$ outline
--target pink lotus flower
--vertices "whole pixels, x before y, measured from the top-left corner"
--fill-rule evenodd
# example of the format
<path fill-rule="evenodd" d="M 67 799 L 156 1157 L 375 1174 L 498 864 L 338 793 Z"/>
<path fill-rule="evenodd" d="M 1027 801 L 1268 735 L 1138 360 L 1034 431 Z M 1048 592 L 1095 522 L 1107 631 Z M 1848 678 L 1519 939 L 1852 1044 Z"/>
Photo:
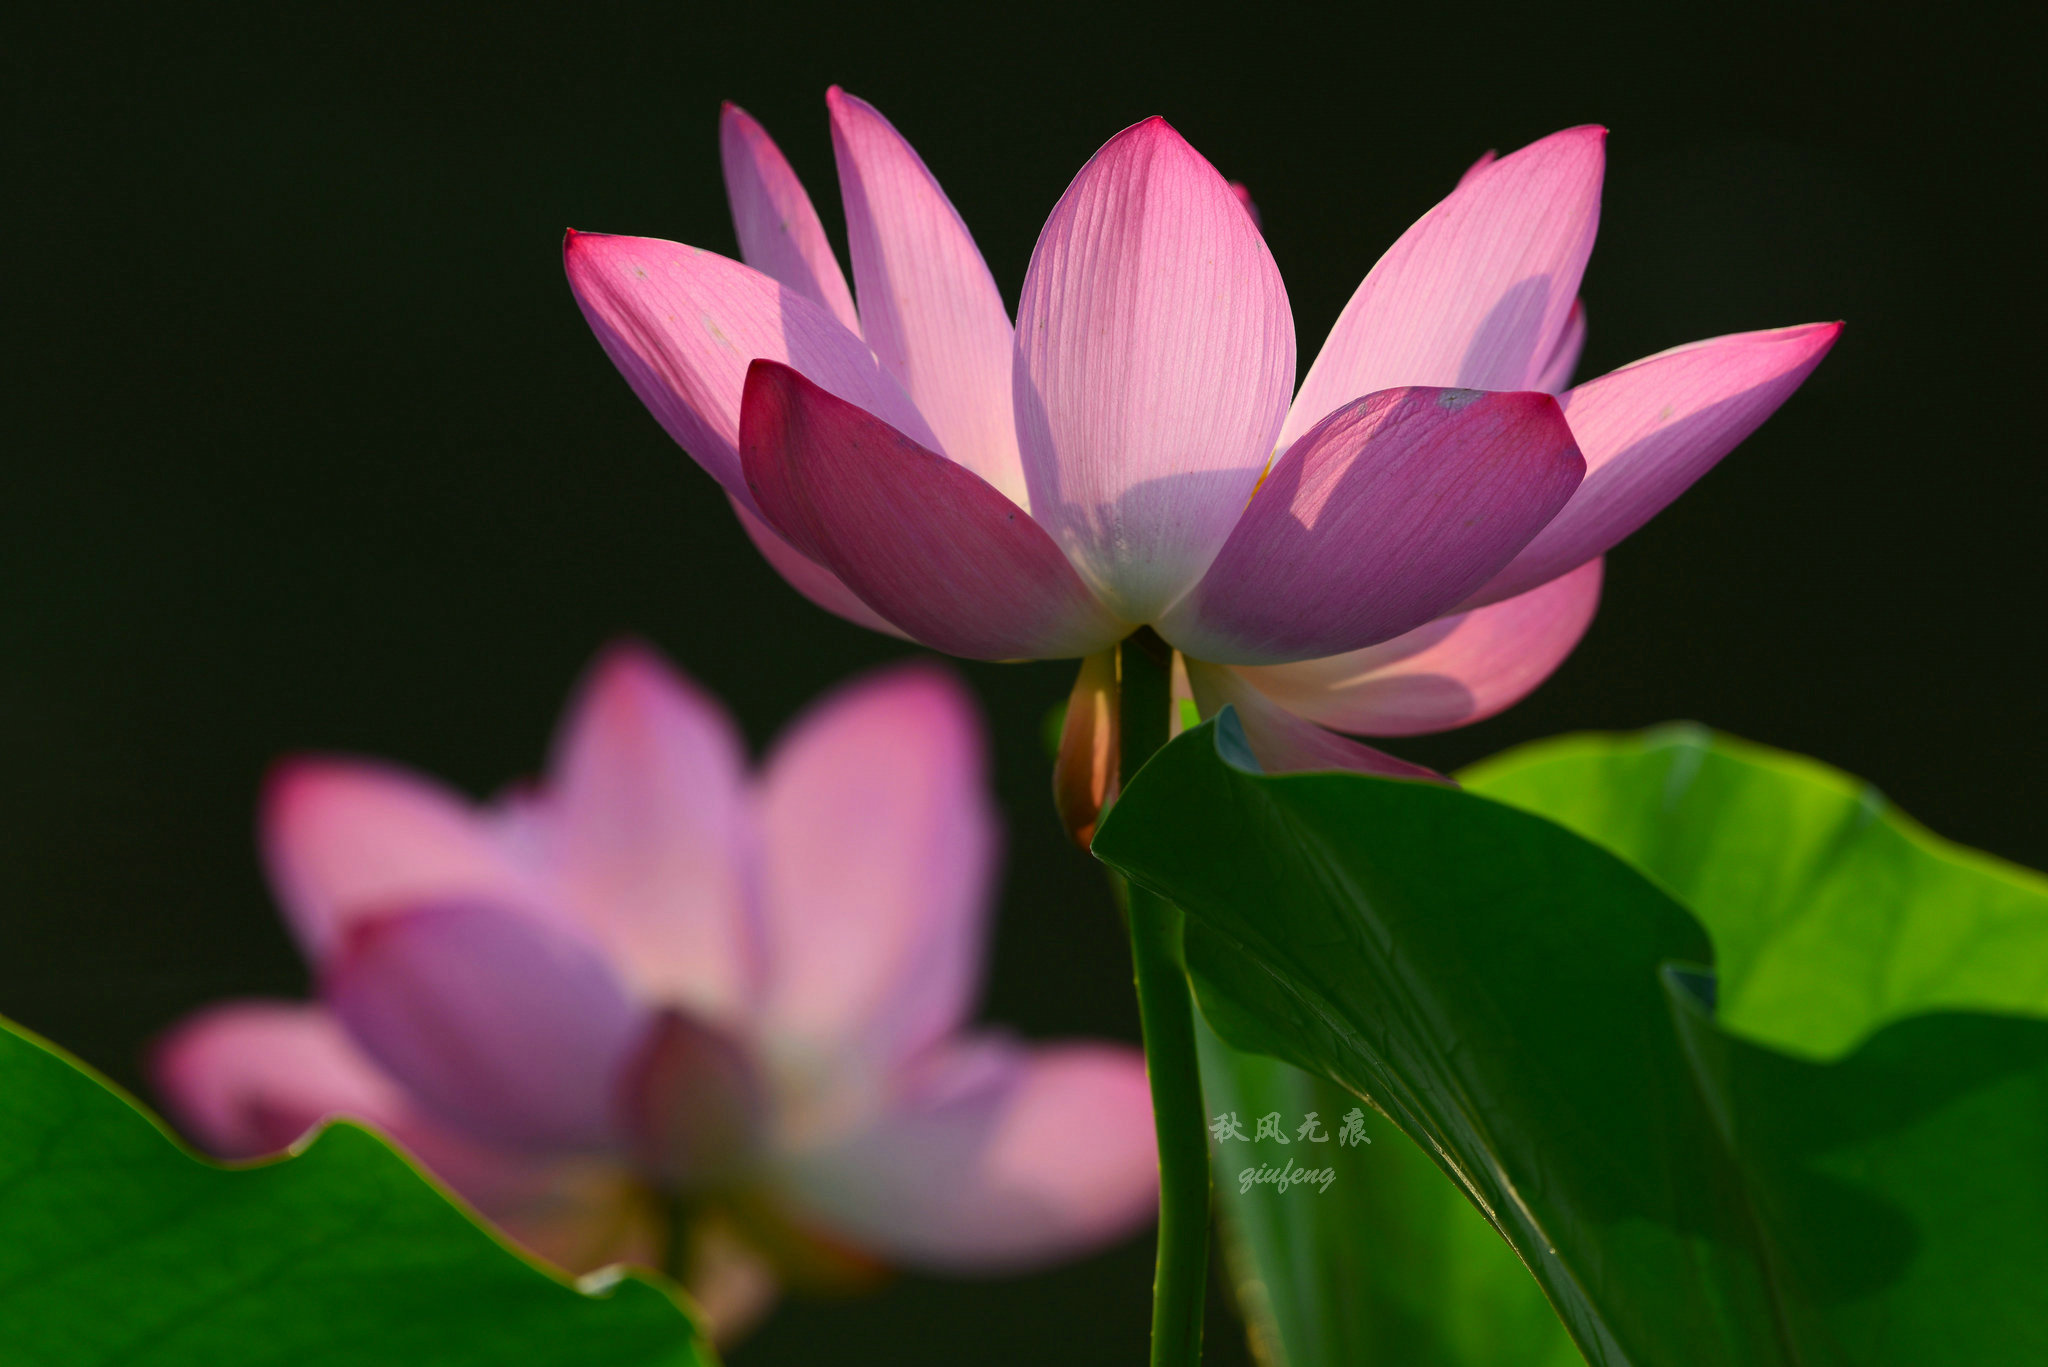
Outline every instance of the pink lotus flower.
<path fill-rule="evenodd" d="M 571 233 L 564 247 L 568 279 L 597 338 L 657 419 L 724 488 L 757 546 L 798 591 L 845 618 L 968 658 L 1093 657 L 1147 625 L 1185 657 L 1188 682 L 1204 713 L 1232 701 L 1267 764 L 1423 772 L 1328 731 L 1401 737 L 1489 717 L 1529 692 L 1572 650 L 1596 609 L 1603 553 L 1647 521 L 1759 425 L 1811 373 L 1840 330 L 1834 323 L 1738 334 L 1669 350 L 1567 390 L 1586 330 L 1576 293 L 1596 233 L 1605 130 L 1575 127 L 1476 167 L 1372 267 L 1296 392 L 1294 326 L 1279 273 L 1243 198 L 1161 118 L 1118 133 L 1082 168 L 1038 236 L 1013 325 L 966 227 L 916 152 L 872 107 L 835 89 L 827 94 L 859 309 L 802 187 L 763 129 L 729 105 L 721 128 L 726 180 L 745 266 L 671 241 Z M 1101 735 L 1070 731 L 1065 771 L 1104 751 Z M 1115 678 L 1099 663 L 1075 702 Z"/>
<path fill-rule="evenodd" d="M 682 1268 L 717 1325 L 729 1331 L 762 1307 L 777 1281 L 843 1280 L 884 1263 L 958 1272 L 1003 1271 L 1065 1257 L 1129 1233 L 1151 1216 L 1156 1198 L 1152 1117 L 1141 1058 L 1132 1048 L 1086 1043 L 1028 1046 L 991 1031 L 963 1031 L 981 964 L 999 833 L 986 790 L 981 727 L 959 685 L 930 665 L 900 667 L 838 691 L 796 724 L 752 776 L 736 728 L 721 707 L 642 648 L 622 647 L 601 661 L 561 729 L 545 782 L 479 809 L 423 778 L 373 762 L 299 759 L 278 772 L 265 798 L 262 835 L 272 883 L 318 979 L 319 1003 L 235 1002 L 203 1012 L 171 1032 L 155 1056 L 155 1078 L 172 1114 L 207 1148 L 229 1158 L 275 1152 L 328 1116 L 358 1117 L 384 1129 L 519 1242 L 576 1272 L 625 1258 Z M 675 1212 L 690 1216 L 689 1243 L 665 1250 Z"/>

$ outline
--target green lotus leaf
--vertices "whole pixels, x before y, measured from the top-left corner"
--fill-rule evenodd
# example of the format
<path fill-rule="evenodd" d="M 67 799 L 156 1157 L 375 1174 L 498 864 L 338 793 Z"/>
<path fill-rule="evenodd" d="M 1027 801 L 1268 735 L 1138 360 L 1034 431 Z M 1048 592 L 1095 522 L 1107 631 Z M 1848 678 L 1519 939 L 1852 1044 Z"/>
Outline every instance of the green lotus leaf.
<path fill-rule="evenodd" d="M 1463 790 L 1346 774 L 1258 774 L 1229 715 L 1172 743 L 1134 778 L 1096 837 L 1097 855 L 1188 911 L 1188 960 L 1207 1019 L 1233 1048 L 1275 1055 L 1372 1103 L 1448 1176 L 1520 1257 L 1587 1359 L 1598 1364 L 1904 1364 L 2048 1361 L 2048 1036 L 2048 887 L 2038 877 L 1936 841 L 1831 770 L 1691 730 L 1553 742 L 1481 767 Z"/>
<path fill-rule="evenodd" d="M 222 1167 L 191 1156 L 140 1108 L 81 1065 L 21 1029 L 0 1021 L 0 1359 L 10 1367 L 300 1367 L 499 1367 L 698 1367 L 716 1362 L 683 1308 L 653 1282 L 629 1275 L 579 1289 L 502 1245 L 377 1136 L 352 1124 L 331 1124 L 294 1157 L 243 1167 Z"/>

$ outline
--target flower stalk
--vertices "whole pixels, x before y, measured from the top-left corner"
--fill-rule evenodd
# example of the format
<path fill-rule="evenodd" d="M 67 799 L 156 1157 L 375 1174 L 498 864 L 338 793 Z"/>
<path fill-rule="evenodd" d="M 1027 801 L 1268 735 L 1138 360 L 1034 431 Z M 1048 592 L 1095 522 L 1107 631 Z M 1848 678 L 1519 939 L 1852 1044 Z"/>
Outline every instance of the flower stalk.
<path fill-rule="evenodd" d="M 1157 1141 L 1160 1178 L 1160 1199 L 1150 1362 L 1153 1367 L 1190 1367 L 1200 1361 L 1205 1292 L 1210 1177 L 1198 1059 L 1182 947 L 1183 913 L 1173 904 L 1132 883 L 1128 888 L 1129 932 Z M 1120 772 L 1126 782 L 1169 737 L 1171 649 L 1148 629 L 1124 641 L 1119 648 L 1120 700 Z"/>

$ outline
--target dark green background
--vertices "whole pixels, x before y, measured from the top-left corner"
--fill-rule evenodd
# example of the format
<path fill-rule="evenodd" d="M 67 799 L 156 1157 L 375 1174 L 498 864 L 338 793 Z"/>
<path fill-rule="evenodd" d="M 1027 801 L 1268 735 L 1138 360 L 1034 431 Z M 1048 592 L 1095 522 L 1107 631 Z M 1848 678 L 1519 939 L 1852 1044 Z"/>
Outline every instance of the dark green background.
<path fill-rule="evenodd" d="M 610 635 L 642 632 L 735 706 L 758 742 L 831 681 L 903 650 L 811 610 L 755 558 L 718 495 L 629 395 L 580 322 L 558 268 L 564 226 L 664 236 L 732 251 L 716 160 L 716 103 L 732 97 L 769 124 L 840 234 L 821 93 L 834 80 L 877 103 L 918 146 L 957 202 L 1012 302 L 1040 222 L 1078 165 L 1117 128 L 1158 111 L 1257 196 L 1295 307 L 1303 367 L 1372 259 L 1479 154 L 1587 120 L 1613 128 L 1603 231 L 1584 290 L 1593 324 L 1582 376 L 1708 334 L 1845 316 L 1850 330 L 1813 382 L 1725 467 L 1612 558 L 1607 602 L 1584 647 L 1534 699 L 1494 723 L 1397 748 L 1446 767 L 1537 735 L 1690 716 L 1863 773 L 1938 831 L 2036 866 L 2048 864 L 2039 775 L 2048 769 L 2039 676 L 2022 665 L 2044 616 L 2040 524 L 2048 482 L 2038 434 L 2039 240 L 2026 32 L 1867 6 L 1663 7 L 1620 24 L 1588 6 L 1125 9 L 744 5 L 404 11 L 356 7 L 48 7 L 12 22 L 3 62 L 11 247 L 0 296 L 7 398 L 0 522 L 1 1009 L 131 1083 L 146 1036 L 206 999 L 304 986 L 252 859 L 252 797 L 267 762 L 309 746 L 393 756 L 481 793 L 533 768 L 570 680 Z M 1037 720 L 1068 686 L 1069 665 L 969 668 L 993 718 L 1012 847 L 987 1015 L 1035 1034 L 1133 1033 L 1125 962 L 1098 876 L 1054 828 Z M 1095 1263 L 1012 1284 L 904 1283 L 859 1307 L 785 1310 L 739 1360 L 936 1362 L 1131 1361 L 1143 1337 L 1150 1258 L 1137 1244 Z"/>

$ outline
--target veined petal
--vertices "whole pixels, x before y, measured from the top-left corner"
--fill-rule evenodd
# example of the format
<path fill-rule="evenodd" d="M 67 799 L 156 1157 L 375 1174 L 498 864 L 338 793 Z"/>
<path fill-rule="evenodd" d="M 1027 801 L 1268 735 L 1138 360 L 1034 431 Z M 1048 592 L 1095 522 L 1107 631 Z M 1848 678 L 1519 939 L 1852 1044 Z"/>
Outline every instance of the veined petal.
<path fill-rule="evenodd" d="M 756 364 L 747 384 L 741 448 L 754 499 L 768 522 L 805 554 L 825 565 L 864 601 L 919 642 L 951 654 L 983 659 L 1058 658 L 1089 654 L 1128 632 L 1095 598 L 1042 527 L 981 477 L 932 451 L 867 411 L 834 396 L 788 367 L 765 361 Z"/>
<path fill-rule="evenodd" d="M 1499 159 L 1499 155 L 1496 149 L 1489 149 L 1477 158 L 1460 177 L 1457 186 L 1461 187 L 1473 179 Z"/>
<path fill-rule="evenodd" d="M 1052 213 L 1034 250 L 1019 305 L 1014 393 L 1018 433 L 1033 512 L 1104 600 L 1127 621 L 1146 622 L 1198 579 L 1223 543 L 1270 456 L 1294 370 L 1293 326 L 1284 287 L 1259 230 L 1222 177 L 1162 119 L 1152 118 L 1117 135 L 1083 168 Z"/>
<path fill-rule="evenodd" d="M 1236 670 L 1268 699 L 1299 716 L 1334 730 L 1377 736 L 1417 735 L 1468 725 L 1498 713 L 1523 698 L 1552 673 L 1574 649 L 1595 615 L 1604 564 L 1597 558 L 1571 572 L 1512 599 L 1433 622 L 1376 646 L 1327 658 Z"/>
<path fill-rule="evenodd" d="M 858 336 L 861 326 L 851 295 L 813 204 L 788 162 L 763 127 L 744 110 L 727 101 L 720 111 L 721 164 L 741 254 L 747 265 L 827 309 L 849 331 Z"/>
<path fill-rule="evenodd" d="M 1535 388 L 1562 336 L 1595 237 L 1604 160 L 1605 129 L 1590 126 L 1564 130 L 1498 160 L 1477 164 L 1450 194 L 1413 225 L 1375 265 L 1349 301 L 1303 383 L 1280 437 L 1288 443 L 1335 409 L 1363 394 L 1407 384 L 1511 391 Z"/>
<path fill-rule="evenodd" d="M 1680 347 L 1634 363 L 1579 386 L 1562 397 L 1565 415 L 1587 461 L 1586 479 L 1556 518 L 1499 574 L 1465 602 L 1468 608 L 1516 596 L 1609 550 L 1659 512 L 1758 427 L 1813 372 L 1839 335 L 1841 323 L 1822 323 L 1726 336 Z"/>
<path fill-rule="evenodd" d="M 1574 300 L 1563 331 L 1551 356 L 1531 386 L 1542 392 L 1557 394 L 1567 390 L 1582 353 L 1587 333 L 1586 315 L 1582 300 Z"/>
<path fill-rule="evenodd" d="M 795 724 L 777 743 L 767 762 L 758 797 L 762 839 L 760 894 L 770 946 L 770 977 L 760 1019 L 772 1038 L 823 1064 L 854 1055 L 887 1063 L 919 1051 L 956 1026 L 971 1004 L 979 975 L 1001 833 L 987 793 L 986 741 L 973 702 L 949 672 L 920 662 L 893 669 L 840 689 Z"/>
<path fill-rule="evenodd" d="M 1381 776 L 1449 783 L 1442 775 L 1317 726 L 1265 697 L 1235 670 L 1189 658 L 1186 669 L 1198 709 L 1205 719 L 1212 718 L 1227 705 L 1233 707 L 1244 738 L 1261 767 L 1268 773 L 1344 770 Z"/>
<path fill-rule="evenodd" d="M 749 1006 L 758 989 L 762 948 L 747 886 L 752 844 L 744 742 L 725 708 L 644 646 L 627 641 L 607 649 L 579 690 L 555 742 L 547 786 L 534 803 L 534 818 L 564 905 L 576 913 L 632 988 L 642 996 L 725 1019 Z"/>
<path fill-rule="evenodd" d="M 902 385 L 937 437 L 941 451 L 981 476 L 1018 505 L 1029 507 L 1011 405 L 1012 328 L 1001 296 L 964 222 L 914 149 L 875 108 L 834 86 L 827 95 L 864 337 L 885 368 Z"/>
<path fill-rule="evenodd" d="M 764 357 L 793 367 L 821 387 L 880 416 L 923 443 L 937 443 L 899 384 L 882 371 L 868 347 L 824 308 L 759 272 L 707 251 L 661 240 L 571 232 L 564 242 L 565 269 L 576 299 L 597 338 L 634 391 L 673 438 L 738 501 L 752 505 L 737 454 L 740 407 L 748 364 Z"/>
<path fill-rule="evenodd" d="M 322 973 L 322 996 L 364 1052 L 402 1085 L 414 1103 L 480 1142 L 538 1154 L 603 1151 L 619 1140 L 621 1071 L 651 1017 L 628 999 L 624 987 L 596 951 L 582 941 L 523 917 L 478 904 L 454 903 L 394 914 L 356 925 Z"/>
<path fill-rule="evenodd" d="M 1412 388 L 1387 391 L 1348 404 L 1302 437 L 1275 464 L 1201 583 L 1157 621 L 1160 634 L 1189 655 L 1217 664 L 1269 664 L 1324 657 L 1386 641 L 1433 619 L 1487 580 L 1550 521 L 1576 488 L 1584 466 L 1556 401 L 1548 395 Z"/>
<path fill-rule="evenodd" d="M 781 1193 L 801 1219 L 909 1266 L 949 1271 L 1014 1272 L 1110 1243 L 1140 1228 L 1156 1210 L 1156 1154 L 1150 1098 L 1140 1054 L 1126 1047 L 1080 1044 L 1028 1048 L 988 1037 L 948 1047 L 911 1076 L 872 1128 L 834 1147 L 792 1156 L 779 1176 Z"/>
<path fill-rule="evenodd" d="M 462 798 L 419 776 L 380 762 L 300 757 L 280 765 L 267 782 L 261 804 L 260 839 L 271 885 L 302 948 L 317 965 L 352 922 L 405 905 L 452 897 L 475 897 L 545 917 L 555 916 L 543 881 Z"/>
<path fill-rule="evenodd" d="M 788 541 L 737 499 L 728 496 L 736 515 L 753 545 L 790 586 L 815 605 L 860 626 L 908 641 L 908 636 L 872 610 L 834 574 L 790 545 Z"/>

